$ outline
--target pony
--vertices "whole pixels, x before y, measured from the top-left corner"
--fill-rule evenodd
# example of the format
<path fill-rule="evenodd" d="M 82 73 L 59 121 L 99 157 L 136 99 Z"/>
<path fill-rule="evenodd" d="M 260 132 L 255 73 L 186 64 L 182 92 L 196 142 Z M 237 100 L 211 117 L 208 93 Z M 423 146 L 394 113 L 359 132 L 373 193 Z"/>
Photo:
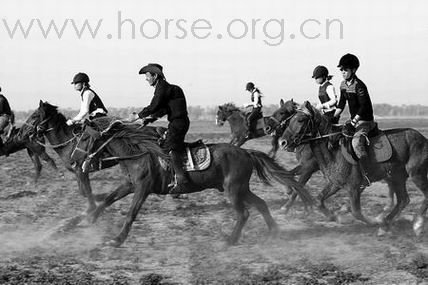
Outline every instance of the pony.
<path fill-rule="evenodd" d="M 161 136 L 154 127 L 131 124 L 116 124 L 109 127 L 96 142 L 95 149 L 106 151 L 117 160 L 124 175 L 123 183 L 106 197 L 87 217 L 91 222 L 95 222 L 104 209 L 120 199 L 134 192 L 134 194 L 129 211 L 119 234 L 108 242 L 107 245 L 119 246 L 126 240 L 132 225 L 142 205 L 150 193 L 164 195 L 169 193 L 168 185 L 172 178 L 172 174 L 165 166 L 168 162 L 169 156 L 165 154 L 159 145 L 158 140 Z M 247 150 L 228 144 L 207 144 L 211 155 L 211 163 L 207 169 L 188 173 L 191 182 L 186 189 L 188 193 L 198 192 L 210 188 L 214 188 L 226 193 L 230 200 L 237 215 L 237 221 L 226 243 L 231 245 L 236 244 L 241 234 L 242 229 L 249 217 L 248 207 L 253 206 L 262 214 L 271 234 L 275 235 L 278 231 L 278 226 L 271 215 L 266 202 L 251 191 L 249 182 L 254 170 L 264 184 L 269 185 L 272 180 L 288 185 L 297 191 L 304 202 L 310 205 L 314 202 L 309 193 L 298 183 L 293 178 L 294 174 L 286 170 L 263 152 L 252 150 Z M 43 134 L 51 141 L 57 142 L 67 140 L 69 129 L 64 116 L 58 112 L 57 107 L 44 102 L 40 101 L 39 108 L 31 115 L 33 128 L 39 135 Z M 81 156 L 75 156 L 76 160 L 80 162 L 90 154 L 81 152 Z"/>
<path fill-rule="evenodd" d="M 266 127 L 266 129 L 258 129 L 253 133 L 251 137 L 247 137 L 246 135 L 249 127 L 248 126 L 246 118 L 246 113 L 237 107 L 232 103 L 227 103 L 219 106 L 216 115 L 216 126 L 223 126 L 227 120 L 229 124 L 231 129 L 231 139 L 230 144 L 238 146 L 242 146 L 245 142 L 251 139 L 256 138 L 262 137 L 266 135 L 266 131 L 269 131 L 269 126 Z M 276 148 L 277 151 L 277 137 L 273 136 L 271 144 L 272 144 L 272 149 L 267 153 L 274 158 L 276 152 L 272 151 Z M 262 119 L 265 124 L 266 120 L 270 117 L 263 117 Z"/>
<path fill-rule="evenodd" d="M 305 102 L 289 120 L 288 125 L 279 140 L 280 147 L 287 149 L 292 149 L 304 143 L 308 143 L 319 166 L 324 175 L 328 180 L 327 186 L 323 189 L 320 198 L 320 209 L 325 214 L 334 218 L 334 214 L 327 209 L 324 204 L 325 200 L 342 188 L 348 189 L 351 200 L 351 209 L 354 217 L 368 224 L 375 224 L 361 214 L 360 196 L 365 187 L 361 187 L 362 177 L 358 164 L 351 164 L 344 156 L 340 147 L 330 148 L 328 144 L 332 129 L 332 125 L 328 118 L 324 116 L 309 103 Z M 371 154 L 372 165 L 369 170 L 369 177 L 371 181 L 378 181 L 383 179 L 387 184 L 389 188 L 396 196 L 397 202 L 393 208 L 383 213 L 378 234 L 381 235 L 390 230 L 391 223 L 401 212 L 409 202 L 409 198 L 406 187 L 406 181 L 409 177 L 424 196 L 420 208 L 413 221 L 413 230 L 418 237 L 422 232 L 425 216 L 428 205 L 428 181 L 427 177 L 428 161 L 428 140 L 419 132 L 411 128 L 385 130 L 384 133 L 388 139 L 392 148 L 392 155 L 389 160 L 382 162 L 376 162 Z"/>

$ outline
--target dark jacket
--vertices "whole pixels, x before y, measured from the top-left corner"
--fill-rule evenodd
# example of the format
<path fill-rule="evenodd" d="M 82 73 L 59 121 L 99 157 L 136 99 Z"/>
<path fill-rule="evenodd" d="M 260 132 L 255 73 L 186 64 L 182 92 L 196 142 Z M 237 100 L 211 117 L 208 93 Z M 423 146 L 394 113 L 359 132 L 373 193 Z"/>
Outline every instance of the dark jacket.
<path fill-rule="evenodd" d="M 158 81 L 155 90 L 154 95 L 149 106 L 145 107 L 138 115 L 141 119 L 150 115 L 158 118 L 167 115 L 170 122 L 175 119 L 183 119 L 188 117 L 187 106 L 185 96 L 182 90 L 179 86 L 173 85 L 162 79 Z"/>
<path fill-rule="evenodd" d="M 347 101 L 349 105 L 349 111 L 351 115 L 351 119 L 358 115 L 360 116 L 360 120 L 367 121 L 374 121 L 373 109 L 371 101 L 366 85 L 358 78 L 355 75 L 350 85 L 348 86 L 345 81 L 342 82 L 340 88 L 340 99 L 337 107 L 343 110 Z"/>
<path fill-rule="evenodd" d="M 0 95 L 0 115 L 4 115 L 5 114 L 11 116 L 12 113 L 11 110 L 10 106 L 6 97 L 1 94 Z"/>

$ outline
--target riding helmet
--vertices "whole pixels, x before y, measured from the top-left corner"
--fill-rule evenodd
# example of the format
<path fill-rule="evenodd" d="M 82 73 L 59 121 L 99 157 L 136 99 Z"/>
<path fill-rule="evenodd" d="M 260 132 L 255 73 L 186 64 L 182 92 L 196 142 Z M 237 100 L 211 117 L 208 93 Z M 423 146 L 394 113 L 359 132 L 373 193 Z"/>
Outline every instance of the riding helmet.
<path fill-rule="evenodd" d="M 246 85 L 246 91 L 252 91 L 255 87 L 254 83 L 250 82 L 249 81 Z"/>
<path fill-rule="evenodd" d="M 314 69 L 312 78 L 314 78 L 327 77 L 329 73 L 328 69 L 324 66 L 319 65 Z"/>
<path fill-rule="evenodd" d="M 73 82 L 72 80 L 71 84 L 82 83 L 89 83 L 90 79 L 89 81 L 89 76 L 85 73 L 77 73 L 73 78 Z"/>
<path fill-rule="evenodd" d="M 341 57 L 341 58 L 337 67 L 342 68 L 344 68 L 357 69 L 360 65 L 359 59 L 354 55 L 348 53 Z"/>

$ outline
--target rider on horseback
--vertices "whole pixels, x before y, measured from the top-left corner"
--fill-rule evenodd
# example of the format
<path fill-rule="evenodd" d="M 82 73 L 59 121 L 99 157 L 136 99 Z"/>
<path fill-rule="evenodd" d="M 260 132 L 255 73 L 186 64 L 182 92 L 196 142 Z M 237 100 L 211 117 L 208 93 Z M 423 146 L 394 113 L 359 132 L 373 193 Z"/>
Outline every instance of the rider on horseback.
<path fill-rule="evenodd" d="M 138 113 L 138 117 L 143 119 L 144 124 L 150 123 L 167 114 L 169 122 L 165 140 L 163 144 L 163 149 L 171 155 L 172 163 L 177 179 L 176 183 L 170 191 L 171 194 L 179 194 L 185 191 L 185 185 L 189 183 L 186 173 L 183 168 L 182 154 L 185 150 L 184 140 L 190 124 L 188 116 L 186 100 L 183 91 L 179 86 L 171 84 L 167 82 L 163 73 L 163 67 L 155 63 L 151 63 L 140 69 L 139 74 L 145 74 L 147 82 L 155 88 L 154 95 L 150 104 Z"/>
<path fill-rule="evenodd" d="M 108 112 L 100 98 L 90 87 L 88 74 L 83 73 L 79 73 L 75 75 L 71 84 L 73 84 L 76 91 L 80 92 L 81 100 L 81 105 L 79 113 L 73 118 L 66 121 L 69 126 L 81 121 L 86 115 L 89 115 L 89 119 L 92 120 L 99 117 L 106 116 Z"/>
<path fill-rule="evenodd" d="M 261 116 L 262 118 L 262 108 L 261 93 L 259 89 L 255 87 L 254 83 L 250 82 L 249 81 L 246 85 L 246 91 L 248 91 L 251 95 L 251 102 L 247 104 L 243 104 L 245 108 L 252 106 L 252 109 L 250 113 L 247 117 L 247 121 L 248 129 L 247 133 L 246 138 L 248 138 L 255 132 L 257 125 L 257 121 Z"/>
<path fill-rule="evenodd" d="M 10 135 L 13 127 L 14 121 L 13 116 L 13 112 L 12 112 L 9 104 L 8 101 L 4 95 L 0 94 L 0 134 L 3 134 L 5 129 L 9 124 L 11 125 L 7 134 L 6 135 L 6 140 Z M 3 142 L 0 137 L 0 143 L 2 146 Z M 1 86 L 0 88 L 0 93 L 1 91 Z"/>
<path fill-rule="evenodd" d="M 368 171 L 370 163 L 366 147 L 366 143 L 368 142 L 368 133 L 376 127 L 374 120 L 373 109 L 372 104 L 366 85 L 356 76 L 356 72 L 360 64 L 358 58 L 354 55 L 348 53 L 341 58 L 338 65 L 344 79 L 341 84 L 340 89 L 341 93 L 339 102 L 334 116 L 338 118 L 343 110 L 347 101 L 349 105 L 349 111 L 351 115 L 351 120 L 346 123 L 351 125 L 356 129 L 352 139 L 352 145 L 356 154 L 359 159 L 359 163 L 363 179 L 363 186 L 370 186 L 370 181 L 368 177 Z"/>
<path fill-rule="evenodd" d="M 327 67 L 319 65 L 314 69 L 312 78 L 315 78 L 316 83 L 320 85 L 319 90 L 318 96 L 320 101 L 316 107 L 319 110 L 325 115 L 331 118 L 331 122 L 334 124 L 337 124 L 339 120 L 339 117 L 334 117 L 335 112 L 337 103 L 337 99 L 336 92 L 334 87 L 330 81 L 332 77 L 329 73 Z"/>

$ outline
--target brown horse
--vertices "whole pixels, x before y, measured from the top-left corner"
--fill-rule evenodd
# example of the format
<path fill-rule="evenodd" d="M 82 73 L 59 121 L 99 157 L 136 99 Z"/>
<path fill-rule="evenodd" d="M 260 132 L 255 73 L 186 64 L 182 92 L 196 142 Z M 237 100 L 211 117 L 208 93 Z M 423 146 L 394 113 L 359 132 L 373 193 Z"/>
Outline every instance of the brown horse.
<path fill-rule="evenodd" d="M 328 149 L 328 138 L 324 137 L 331 132 L 331 124 L 328 118 L 321 115 L 319 111 L 312 107 L 310 103 L 305 102 L 300 109 L 290 118 L 288 126 L 279 140 L 280 145 L 284 148 L 292 149 L 305 142 L 309 143 L 315 158 L 320 168 L 328 179 L 328 185 L 322 190 L 320 209 L 327 215 L 335 216 L 324 206 L 324 201 L 335 193 L 341 188 L 347 188 L 350 192 L 352 213 L 358 219 L 368 223 L 372 223 L 361 214 L 360 197 L 363 190 L 361 186 L 362 176 L 358 164 L 354 165 L 347 161 L 339 148 Z M 376 162 L 372 158 L 372 165 L 369 171 L 370 181 L 385 180 L 389 188 L 396 196 L 397 202 L 394 208 L 383 216 L 379 233 L 389 230 L 393 220 L 405 207 L 409 203 L 409 199 L 406 187 L 406 181 L 409 176 L 419 190 L 424 194 L 424 200 L 414 220 L 413 227 L 416 235 L 420 235 L 423 229 L 424 218 L 428 205 L 428 181 L 427 177 L 428 161 L 428 140 L 416 130 L 409 128 L 404 129 L 393 129 L 384 131 L 392 146 L 392 156 L 388 161 L 380 163 Z"/>
<path fill-rule="evenodd" d="M 295 114 L 299 104 L 295 103 L 292 99 L 285 102 L 281 99 L 280 102 L 280 108 L 277 110 L 269 117 L 265 121 L 267 132 L 275 138 L 272 141 L 272 147 L 271 153 L 276 153 L 279 148 L 278 140 L 281 136 L 283 132 L 288 125 L 289 120 L 293 114 Z M 299 177 L 298 182 L 305 185 L 314 172 L 318 171 L 319 167 L 310 147 L 307 143 L 298 147 L 294 150 L 295 152 L 298 163 L 297 167 L 294 169 Z M 297 196 L 295 192 L 291 191 L 291 197 L 283 207 L 286 213 L 290 210 Z"/>
<path fill-rule="evenodd" d="M 27 136 L 22 136 L 20 128 L 13 128 L 10 133 L 10 137 L 3 143 L 0 149 L 0 156 L 6 156 L 24 149 L 26 149 L 28 154 L 34 165 L 35 171 L 34 182 L 38 182 L 42 168 L 42 164 L 40 160 L 41 159 L 48 163 L 56 172 L 58 170 L 56 165 L 54 161 L 46 152 L 45 147 L 41 145 Z"/>
<path fill-rule="evenodd" d="M 231 139 L 230 144 L 237 146 L 241 146 L 248 140 L 265 136 L 266 134 L 265 130 L 259 129 L 249 137 L 246 136 L 248 130 L 248 126 L 245 112 L 237 107 L 232 103 L 227 103 L 222 105 L 218 106 L 218 110 L 216 116 L 216 125 L 223 126 L 227 120 L 229 124 L 231 129 Z M 273 136 L 271 144 L 272 144 L 272 149 L 267 154 L 274 157 L 276 153 L 278 143 L 277 141 L 278 137 Z M 266 122 L 267 117 L 263 117 L 263 120 Z M 269 131 L 269 127 L 267 127 L 266 131 Z"/>
<path fill-rule="evenodd" d="M 300 184 L 293 180 L 293 174 L 284 169 L 271 158 L 262 152 L 253 150 L 247 150 L 228 144 L 208 144 L 211 155 L 211 164 L 207 169 L 188 173 L 191 183 L 187 188 L 188 193 L 197 192 L 210 188 L 214 188 L 226 193 L 229 197 L 238 217 L 237 221 L 231 235 L 228 239 L 228 244 L 234 244 L 238 241 L 241 231 L 249 216 L 248 206 L 254 206 L 263 216 L 271 233 L 276 233 L 278 229 L 277 225 L 271 215 L 265 201 L 250 191 L 249 181 L 254 169 L 263 183 L 268 184 L 273 180 L 289 185 L 295 189 L 301 196 L 302 200 L 308 204 L 312 204 L 312 198 Z M 133 192 L 133 199 L 126 219 L 120 233 L 107 244 L 118 246 L 124 242 L 143 203 L 150 193 L 168 194 L 168 184 L 171 180 L 171 172 L 164 167 L 164 162 L 170 160 L 158 144 L 159 135 L 154 127 L 142 127 L 138 125 L 128 125 L 121 124 L 111 127 L 97 142 L 97 149 L 104 147 L 107 152 L 117 158 L 125 177 L 124 182 L 105 199 L 89 217 L 94 222 L 102 211 L 111 204 Z M 68 129 L 65 117 L 57 111 L 56 107 L 46 103 L 40 102 L 40 106 L 32 116 L 33 127 L 48 137 L 65 136 Z"/>

